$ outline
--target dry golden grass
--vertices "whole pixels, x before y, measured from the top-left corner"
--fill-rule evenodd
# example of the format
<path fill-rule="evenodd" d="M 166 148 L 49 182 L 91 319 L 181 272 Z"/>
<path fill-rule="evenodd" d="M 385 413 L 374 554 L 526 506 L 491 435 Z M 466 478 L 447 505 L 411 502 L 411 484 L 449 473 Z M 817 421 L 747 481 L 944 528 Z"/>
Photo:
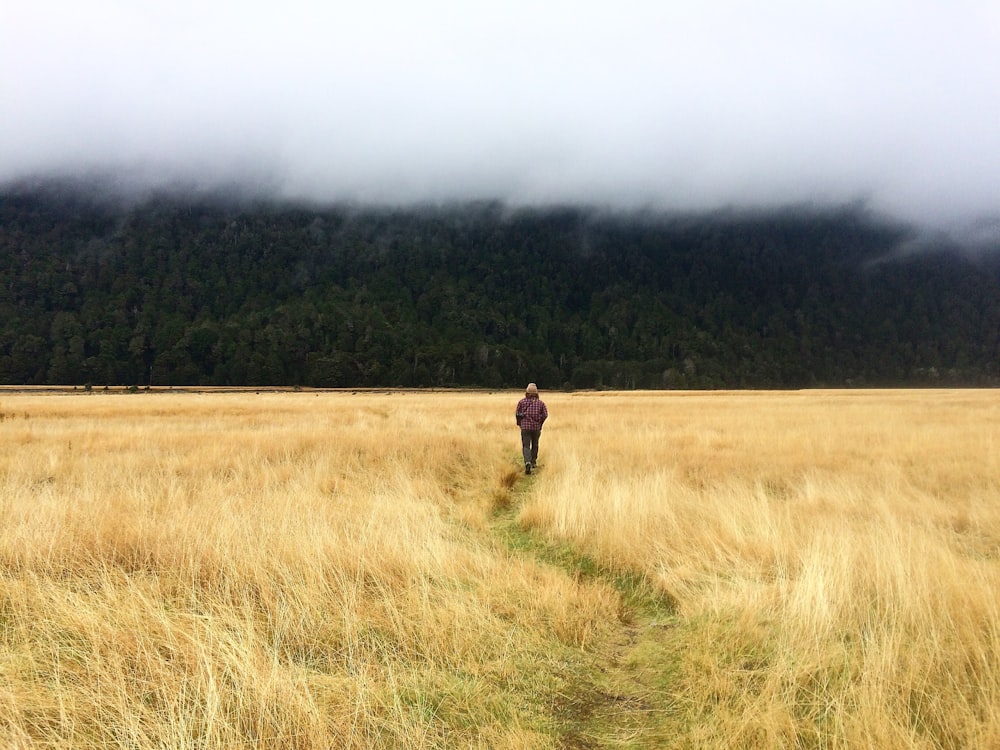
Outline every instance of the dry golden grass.
<path fill-rule="evenodd" d="M 96 395 L 2 397 L 0 430 L 0 746 L 173 748 L 506 747 L 554 747 L 551 717 L 524 697 L 560 689 L 559 650 L 579 651 L 579 639 L 613 618 L 614 596 L 605 585 L 580 586 L 551 571 L 497 551 L 483 534 L 493 491 L 511 470 L 507 408 L 497 409 L 503 397 L 338 394 Z"/>
<path fill-rule="evenodd" d="M 641 571 L 676 597 L 681 624 L 675 643 L 681 675 L 670 687 L 687 714 L 686 747 L 1000 747 L 1000 394 L 990 391 L 581 395 L 549 399 L 559 427 L 547 434 L 546 466 L 520 516 L 522 523 L 568 541 L 607 564 Z"/>
<path fill-rule="evenodd" d="M 544 394 L 552 417 L 542 437 L 540 473 L 522 480 L 511 393 L 0 394 L 0 747 L 90 748 L 567 747 L 1000 747 L 1000 456 L 1000 397 L 989 391 L 774 393 Z M 611 576 L 581 575 L 509 550 L 494 529 L 501 515 L 610 569 L 640 572 L 677 601 L 669 626 L 627 611 Z M 627 671 L 643 676 L 644 696 L 613 692 Z"/>

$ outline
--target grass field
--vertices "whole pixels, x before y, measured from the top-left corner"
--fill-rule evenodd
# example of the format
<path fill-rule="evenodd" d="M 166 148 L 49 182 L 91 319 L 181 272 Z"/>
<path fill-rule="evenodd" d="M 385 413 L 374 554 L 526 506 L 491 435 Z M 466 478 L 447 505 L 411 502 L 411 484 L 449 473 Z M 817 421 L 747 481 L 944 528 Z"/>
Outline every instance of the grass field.
<path fill-rule="evenodd" d="M 519 393 L 0 393 L 0 747 L 21 748 L 773 748 L 1000 748 L 1000 393 L 956 390 L 765 393 L 542 393 L 552 414 L 541 439 L 540 472 L 524 477 L 512 412 Z"/>

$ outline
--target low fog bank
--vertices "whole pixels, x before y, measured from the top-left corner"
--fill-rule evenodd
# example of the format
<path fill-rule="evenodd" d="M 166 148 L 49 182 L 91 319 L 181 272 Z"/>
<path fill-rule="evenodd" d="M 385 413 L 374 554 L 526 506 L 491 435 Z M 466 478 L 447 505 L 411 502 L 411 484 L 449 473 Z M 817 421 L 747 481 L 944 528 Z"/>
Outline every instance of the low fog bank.
<path fill-rule="evenodd" d="M 456 220 L 474 220 L 489 215 L 492 220 L 509 220 L 516 217 L 561 214 L 582 227 L 597 221 L 643 225 L 662 223 L 705 225 L 752 221 L 791 221 L 800 222 L 840 220 L 883 227 L 897 238 L 888 256 L 897 257 L 926 252 L 957 252 L 972 256 L 1000 252 L 1000 215 L 927 223 L 901 217 L 873 207 L 869 201 L 859 199 L 837 203 L 805 202 L 763 205 L 736 204 L 680 208 L 633 201 L 573 201 L 525 202 L 489 196 L 469 199 L 445 198 L 437 200 L 339 200 L 287 195 L 278 181 L 259 174 L 253 179 L 229 180 L 195 180 L 181 174 L 170 175 L 136 169 L 116 172 L 94 171 L 71 174 L 38 175 L 0 182 L 0 201 L 31 200 L 71 213 L 95 211 L 101 214 L 120 214 L 160 204 L 242 211 L 301 211 L 322 213 L 445 214 Z"/>

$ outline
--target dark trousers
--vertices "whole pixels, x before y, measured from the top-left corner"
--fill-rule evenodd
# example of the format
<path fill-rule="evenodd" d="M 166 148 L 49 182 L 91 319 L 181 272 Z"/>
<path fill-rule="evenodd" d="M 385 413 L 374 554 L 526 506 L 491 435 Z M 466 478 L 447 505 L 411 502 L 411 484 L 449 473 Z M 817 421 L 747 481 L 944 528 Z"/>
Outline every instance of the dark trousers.
<path fill-rule="evenodd" d="M 529 430 L 521 429 L 522 448 L 522 452 L 525 464 L 535 465 L 537 460 L 541 430 Z"/>

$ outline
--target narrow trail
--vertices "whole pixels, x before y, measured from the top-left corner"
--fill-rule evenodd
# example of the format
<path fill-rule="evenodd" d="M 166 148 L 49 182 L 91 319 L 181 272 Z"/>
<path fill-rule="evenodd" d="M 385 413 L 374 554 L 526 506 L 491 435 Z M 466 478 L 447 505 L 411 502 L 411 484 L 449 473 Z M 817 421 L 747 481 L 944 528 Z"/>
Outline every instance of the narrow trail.
<path fill-rule="evenodd" d="M 673 684 L 680 644 L 673 634 L 679 623 L 672 598 L 658 591 L 639 574 L 609 569 L 565 543 L 552 542 L 518 524 L 519 510 L 529 498 L 540 474 L 527 475 L 515 469 L 501 479 L 501 487 L 494 493 L 495 503 L 489 530 L 494 539 L 512 553 L 560 572 L 574 582 L 599 582 L 615 590 L 620 597 L 619 616 L 600 643 L 589 644 L 585 652 L 588 663 L 587 678 L 574 685 L 574 693 L 562 697 L 555 709 L 562 729 L 560 748 L 586 750 L 602 748 L 667 748 L 676 746 L 681 713 L 677 707 Z"/>

